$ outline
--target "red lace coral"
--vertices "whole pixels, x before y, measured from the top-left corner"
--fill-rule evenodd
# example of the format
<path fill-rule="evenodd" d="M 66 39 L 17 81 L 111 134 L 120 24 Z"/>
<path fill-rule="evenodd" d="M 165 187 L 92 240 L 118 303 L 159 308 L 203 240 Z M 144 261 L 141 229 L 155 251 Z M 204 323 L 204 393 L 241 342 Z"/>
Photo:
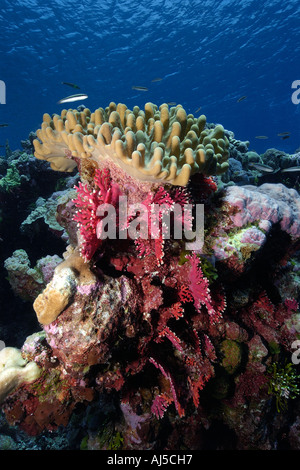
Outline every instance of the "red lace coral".
<path fill-rule="evenodd" d="M 207 309 L 209 315 L 213 323 L 220 321 L 222 309 L 215 309 L 211 296 L 208 279 L 204 277 L 202 270 L 201 271 L 200 261 L 197 255 L 194 253 L 186 257 L 190 260 L 191 266 L 189 277 L 189 289 L 193 297 L 195 309 L 199 312 L 201 311 L 201 306 L 204 305 Z"/>
<path fill-rule="evenodd" d="M 294 299 L 285 299 L 284 304 L 287 309 L 289 314 L 291 314 L 297 312 L 299 308 L 298 302 Z"/>
<path fill-rule="evenodd" d="M 97 232 L 99 232 L 99 224 L 101 224 L 101 218 L 97 214 L 98 207 L 103 204 L 112 204 L 116 207 L 120 193 L 118 185 L 112 182 L 110 177 L 110 173 L 108 169 L 101 170 L 96 168 L 93 184 L 92 185 L 79 183 L 78 187 L 74 186 L 77 192 L 77 197 L 74 201 L 77 209 L 74 219 L 77 223 L 80 235 L 80 251 L 83 258 L 87 261 L 91 259 L 103 241 L 97 237 Z"/>
<path fill-rule="evenodd" d="M 188 192 L 183 188 L 176 188 L 168 192 L 161 186 L 156 193 L 150 192 L 142 204 L 146 208 L 145 213 L 142 218 L 145 224 L 148 228 L 148 238 L 139 237 L 135 241 L 136 246 L 140 257 L 146 256 L 155 252 L 158 264 L 162 264 L 162 260 L 164 256 L 164 246 L 165 240 L 172 237 L 172 231 L 170 226 L 166 226 L 163 219 L 170 213 L 174 213 L 174 226 L 180 227 L 188 231 L 192 229 L 192 216 L 188 211 L 184 212 L 184 207 L 190 204 Z M 180 208 L 180 212 L 174 210 L 176 204 Z"/>
<path fill-rule="evenodd" d="M 150 356 L 149 360 L 156 368 L 160 370 L 163 375 L 169 383 L 170 389 L 170 394 L 159 395 L 160 398 L 157 396 L 152 405 L 151 409 L 157 417 L 162 417 L 164 411 L 169 403 L 174 402 L 177 411 L 180 417 L 184 417 L 184 411 L 178 400 L 176 390 L 171 376 L 169 372 L 165 370 L 163 366 L 151 357 Z"/>

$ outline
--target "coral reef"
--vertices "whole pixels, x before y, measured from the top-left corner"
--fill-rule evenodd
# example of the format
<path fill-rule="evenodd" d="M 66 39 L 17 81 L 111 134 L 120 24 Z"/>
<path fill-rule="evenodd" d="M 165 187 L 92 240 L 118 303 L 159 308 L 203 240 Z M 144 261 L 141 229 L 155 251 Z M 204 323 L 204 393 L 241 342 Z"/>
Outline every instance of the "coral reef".
<path fill-rule="evenodd" d="M 12 256 L 6 259 L 4 263 L 4 266 L 7 271 L 10 285 L 16 295 L 25 300 L 34 301 L 37 296 L 51 279 L 52 278 L 55 267 L 62 261 L 60 257 L 56 255 L 52 256 L 47 256 L 39 260 L 34 268 L 30 268 L 30 261 L 28 255 L 24 250 L 20 249 L 15 251 Z"/>
<path fill-rule="evenodd" d="M 38 323 L 32 310 L 32 302 L 37 293 L 38 283 L 42 291 L 49 279 L 52 261 L 46 257 L 59 255 L 60 258 L 64 249 L 68 234 L 64 232 L 64 227 L 53 226 L 55 215 L 56 205 L 50 203 L 59 200 L 52 197 L 53 193 L 71 191 L 77 181 L 75 171 L 73 175 L 52 171 L 47 162 L 38 161 L 33 155 L 20 150 L 11 151 L 6 145 L 4 157 L 0 157 L 0 178 L 5 178 L 9 169 L 15 167 L 20 177 L 20 183 L 11 190 L 6 186 L 0 189 L 0 242 L 1 246 L 0 255 L 0 295 L 1 301 L 0 332 L 1 338 L 7 344 L 20 348 L 26 336 L 38 328 Z M 45 206 L 49 200 L 48 206 L 52 209 L 48 217 L 40 205 L 41 218 L 28 218 L 35 208 L 37 199 Z M 33 282 L 30 269 L 35 270 L 38 278 L 45 272 L 45 283 Z M 57 209 L 61 209 L 62 223 L 68 212 L 68 203 L 63 201 Z M 29 256 L 27 261 L 23 263 L 23 256 L 13 255 L 21 249 Z M 6 259 L 14 258 L 9 266 L 9 273 L 5 267 Z M 20 292 L 24 286 L 23 296 L 17 298 L 14 292 Z M 45 264 L 37 266 L 38 261 L 45 257 Z M 28 223 L 22 225 L 26 219 Z M 53 217 L 49 217 L 52 212 Z M 13 285 L 13 290 L 9 287 Z"/>
<path fill-rule="evenodd" d="M 106 110 L 63 111 L 61 116 L 46 116 L 34 144 L 37 158 L 50 161 L 53 169 L 66 171 L 78 168 L 80 181 L 73 177 L 61 192 L 56 188 L 40 202 L 21 226 L 33 226 L 40 217 L 47 222 L 39 230 L 52 231 L 65 248 L 62 256 L 39 257 L 30 265 L 30 257 L 25 250 L 15 251 L 5 262 L 12 288 L 17 296 L 31 300 L 39 327 L 33 334 L 28 335 L 17 353 L 17 371 L 5 361 L 4 372 L 0 372 L 0 395 L 7 424 L 38 440 L 40 435 L 62 436 L 57 446 L 82 449 L 121 450 L 273 449 L 282 448 L 299 448 L 299 365 L 292 361 L 295 341 L 300 340 L 299 283 L 300 258 L 299 193 L 283 184 L 267 183 L 260 186 L 226 183 L 226 175 L 215 177 L 222 170 L 217 166 L 227 159 L 227 135 L 231 155 L 237 162 L 240 151 L 254 162 L 258 156 L 248 153 L 248 142 L 240 142 L 219 126 L 205 125 L 205 119 L 187 116 L 181 106 L 171 108 L 147 104 L 144 112 L 136 107 L 131 111 L 124 106 L 111 104 Z M 201 247 L 188 249 L 191 231 L 196 236 L 198 205 L 204 209 L 204 239 Z M 1 374 L 10 371 L 12 379 L 8 388 L 1 381 Z M 15 446 L 14 441 L 2 435 L 3 447 Z M 36 372 L 28 378 L 19 374 L 32 366 Z M 218 154 L 215 139 L 219 132 L 223 151 Z M 207 166 L 199 166 L 198 156 L 206 153 Z M 78 429 L 77 441 L 66 438 Z M 145 152 L 142 165 L 135 152 Z M 173 166 L 172 151 L 178 160 Z M 62 230 L 53 230 L 56 222 Z M 251 181 L 245 177 L 238 183 Z"/>
<path fill-rule="evenodd" d="M 299 195 L 296 190 L 288 188 L 281 184 L 268 184 L 266 183 L 258 187 L 254 186 L 245 186 L 241 188 L 235 186 L 227 189 L 226 201 L 239 209 L 238 213 L 233 217 L 235 226 L 244 226 L 255 221 L 258 221 L 260 227 L 267 231 L 269 226 L 279 223 L 282 231 L 287 232 L 291 237 L 295 239 L 299 238 L 300 230 L 300 223 L 299 219 L 300 207 Z"/>
<path fill-rule="evenodd" d="M 70 190 L 66 189 L 68 190 L 54 192 L 49 199 L 45 199 L 40 197 L 36 200 L 35 204 L 35 208 L 22 223 L 20 227 L 21 231 L 26 232 L 31 236 L 35 233 L 39 231 L 39 226 L 37 221 L 42 220 L 49 228 L 52 232 L 57 235 L 67 239 L 67 234 L 63 234 L 63 227 L 59 223 L 56 216 L 59 205 L 60 206 L 66 205 L 71 200 L 75 197 L 75 191 Z"/>

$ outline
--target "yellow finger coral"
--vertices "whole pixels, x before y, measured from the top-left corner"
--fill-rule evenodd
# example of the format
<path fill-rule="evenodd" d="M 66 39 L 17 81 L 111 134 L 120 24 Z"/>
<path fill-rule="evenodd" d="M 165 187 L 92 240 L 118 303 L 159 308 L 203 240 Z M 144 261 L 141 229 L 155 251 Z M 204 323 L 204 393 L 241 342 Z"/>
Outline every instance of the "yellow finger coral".
<path fill-rule="evenodd" d="M 181 105 L 169 108 L 167 104 L 159 106 L 149 102 L 145 104 L 144 111 L 137 106 L 131 110 L 124 104 L 111 102 L 107 108 L 98 108 L 93 113 L 87 108 L 82 111 L 64 109 L 59 115 L 44 114 L 41 129 L 37 130 L 37 138 L 33 141 L 36 158 L 49 161 L 53 170 L 62 171 L 73 171 L 78 161 L 100 167 L 111 165 L 112 162 L 136 179 L 148 182 L 186 186 L 191 175 L 198 172 L 207 175 L 223 174 L 228 168 L 228 149 L 229 143 L 224 133 L 224 129 L 220 124 L 211 129 L 206 127 L 206 117 L 202 114 L 198 119 L 187 113 Z"/>

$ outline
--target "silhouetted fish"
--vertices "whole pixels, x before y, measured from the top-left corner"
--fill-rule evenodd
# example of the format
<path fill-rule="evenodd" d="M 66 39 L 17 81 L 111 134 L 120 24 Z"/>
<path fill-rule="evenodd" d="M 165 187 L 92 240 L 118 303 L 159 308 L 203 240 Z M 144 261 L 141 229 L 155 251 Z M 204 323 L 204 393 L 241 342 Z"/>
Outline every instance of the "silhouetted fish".
<path fill-rule="evenodd" d="M 0 127 L 8 127 L 8 124 L 4 123 L 2 124 L 0 124 Z"/>
<path fill-rule="evenodd" d="M 288 139 L 290 136 L 291 135 L 286 135 L 280 138 L 283 140 Z"/>
<path fill-rule="evenodd" d="M 279 136 L 283 136 L 290 135 L 290 132 L 284 132 L 276 134 Z"/>
<path fill-rule="evenodd" d="M 87 94 L 74 94 L 76 95 L 71 95 L 62 99 L 58 101 L 58 104 L 64 104 L 62 103 L 72 102 L 80 100 L 83 100 L 89 97 L 88 96 Z"/>
<path fill-rule="evenodd" d="M 143 91 L 148 91 L 148 88 L 147 87 L 139 86 L 132 86 L 133 91 L 134 90 Z"/>
<path fill-rule="evenodd" d="M 76 89 L 80 89 L 81 88 L 77 85 L 69 82 L 60 82 L 63 84 L 71 87 Z"/>
<path fill-rule="evenodd" d="M 242 95 L 239 99 L 238 97 L 237 103 L 242 101 L 246 99 L 247 97 L 245 94 L 243 97 Z"/>
<path fill-rule="evenodd" d="M 259 136 L 255 136 L 256 139 L 262 139 L 260 140 L 264 139 L 268 139 L 268 136 L 261 135 Z"/>
<path fill-rule="evenodd" d="M 273 173 L 274 171 L 275 170 L 271 167 L 267 165 L 258 163 L 251 163 L 250 166 L 260 171 L 268 173 Z"/>
<path fill-rule="evenodd" d="M 152 78 L 151 82 L 157 82 L 162 80 L 162 78 L 158 77 L 153 79 Z"/>
<path fill-rule="evenodd" d="M 288 173 L 299 172 L 300 170 L 300 166 L 295 166 L 291 167 L 288 167 L 281 170 L 282 173 L 285 173 L 290 172 Z"/>

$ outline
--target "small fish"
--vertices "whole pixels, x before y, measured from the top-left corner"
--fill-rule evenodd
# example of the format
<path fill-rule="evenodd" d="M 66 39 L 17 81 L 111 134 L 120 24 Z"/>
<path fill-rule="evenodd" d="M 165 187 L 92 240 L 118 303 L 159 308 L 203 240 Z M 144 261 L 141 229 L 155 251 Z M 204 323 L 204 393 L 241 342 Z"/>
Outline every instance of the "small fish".
<path fill-rule="evenodd" d="M 139 86 L 132 86 L 133 91 L 134 90 L 143 91 L 148 91 L 148 88 L 147 87 Z"/>
<path fill-rule="evenodd" d="M 81 88 L 77 85 L 69 82 L 60 82 L 63 84 L 71 87 L 76 89 L 80 89 Z"/>
<path fill-rule="evenodd" d="M 291 135 L 285 135 L 280 138 L 283 140 L 288 139 L 290 136 Z"/>
<path fill-rule="evenodd" d="M 155 82 L 161 81 L 163 79 L 159 77 L 155 78 L 150 81 L 154 83 Z"/>
<path fill-rule="evenodd" d="M 201 108 L 200 106 L 198 109 L 197 107 L 197 111 L 196 109 L 195 114 L 199 112 L 200 112 Z"/>
<path fill-rule="evenodd" d="M 268 139 L 268 136 L 260 135 L 262 136 L 255 136 L 256 139 L 259 139 L 263 140 L 264 139 Z"/>
<path fill-rule="evenodd" d="M 175 106 L 176 104 L 177 103 L 172 101 L 170 102 L 165 103 L 169 106 Z"/>
<path fill-rule="evenodd" d="M 243 97 L 242 95 L 239 99 L 238 97 L 237 103 L 242 101 L 246 99 L 247 97 L 245 94 Z"/>
<path fill-rule="evenodd" d="M 294 166 L 292 167 L 288 167 L 284 169 L 281 170 L 281 172 L 288 173 L 286 172 L 291 172 L 291 173 L 300 171 L 300 166 Z"/>
<path fill-rule="evenodd" d="M 58 104 L 62 104 L 64 103 L 76 101 L 81 100 L 87 99 L 88 97 L 88 95 L 84 94 L 74 94 L 76 95 L 71 95 L 62 99 L 58 101 Z"/>
<path fill-rule="evenodd" d="M 274 171 L 275 170 L 271 167 L 270 166 L 258 163 L 251 163 L 250 166 L 260 171 L 268 173 L 273 173 Z"/>
<path fill-rule="evenodd" d="M 278 133 L 277 136 L 281 136 L 290 135 L 290 132 L 281 132 L 283 133 Z"/>
<path fill-rule="evenodd" d="M 2 124 L 0 124 L 0 127 L 8 127 L 8 124 L 4 123 Z"/>

